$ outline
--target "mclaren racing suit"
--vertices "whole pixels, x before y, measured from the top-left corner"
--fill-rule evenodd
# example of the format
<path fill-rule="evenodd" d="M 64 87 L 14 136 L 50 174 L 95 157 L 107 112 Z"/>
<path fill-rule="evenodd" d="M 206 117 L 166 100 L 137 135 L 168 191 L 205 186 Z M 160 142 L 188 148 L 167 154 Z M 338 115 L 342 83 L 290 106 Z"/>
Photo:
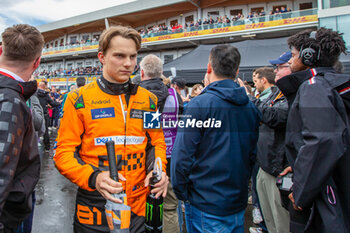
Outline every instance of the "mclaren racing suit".
<path fill-rule="evenodd" d="M 145 163 L 145 149 L 147 142 L 146 132 L 151 138 L 152 144 L 155 148 L 155 156 L 161 158 L 164 172 L 166 167 L 166 148 L 162 129 L 143 129 L 143 118 L 144 112 L 155 112 L 157 108 L 157 99 L 155 95 L 143 88 L 129 82 L 125 84 L 113 84 L 101 77 L 101 78 L 69 94 L 64 107 L 64 113 L 58 133 L 56 148 L 56 153 L 54 157 L 55 164 L 60 173 L 79 186 L 77 196 L 74 223 L 74 232 L 109 232 L 104 210 L 104 205 L 106 201 L 95 188 L 97 175 L 102 171 L 108 171 L 108 160 L 105 142 L 112 139 L 115 143 L 115 153 L 122 156 L 118 169 L 121 174 L 126 178 L 125 182 L 121 181 L 127 197 L 127 202 L 131 209 L 131 232 L 143 231 L 146 197 L 149 191 L 148 187 L 144 187 L 144 181 L 146 176 Z"/>

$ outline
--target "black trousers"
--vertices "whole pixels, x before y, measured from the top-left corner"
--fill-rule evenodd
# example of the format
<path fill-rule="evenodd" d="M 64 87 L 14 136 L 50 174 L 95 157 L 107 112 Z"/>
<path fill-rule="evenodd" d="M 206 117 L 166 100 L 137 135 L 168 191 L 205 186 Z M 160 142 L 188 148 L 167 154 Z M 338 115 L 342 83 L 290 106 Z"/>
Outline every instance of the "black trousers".
<path fill-rule="evenodd" d="M 50 148 L 50 140 L 49 129 L 48 129 L 50 122 L 50 118 L 48 114 L 46 114 L 45 117 L 45 132 L 43 138 L 43 139 L 45 150 L 49 150 Z"/>

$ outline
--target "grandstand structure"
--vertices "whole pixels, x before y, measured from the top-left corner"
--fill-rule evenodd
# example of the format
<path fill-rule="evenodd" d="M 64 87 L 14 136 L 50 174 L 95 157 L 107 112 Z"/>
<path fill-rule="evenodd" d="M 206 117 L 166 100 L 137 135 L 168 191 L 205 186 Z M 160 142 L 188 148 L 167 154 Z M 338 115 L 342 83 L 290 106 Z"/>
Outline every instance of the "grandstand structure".
<path fill-rule="evenodd" d="M 35 74 L 40 78 L 49 78 L 53 85 L 61 85 L 64 90 L 76 76 L 85 76 L 92 80 L 101 74 L 101 66 L 97 56 L 98 43 L 99 37 L 103 30 L 113 25 L 121 25 L 130 26 L 139 31 L 142 37 L 142 46 L 138 56 L 138 62 L 146 55 L 150 53 L 158 55 L 162 60 L 167 65 L 202 46 L 224 43 L 235 43 L 244 41 L 258 47 L 257 41 L 280 38 L 284 38 L 305 29 L 315 29 L 319 26 L 318 7 L 320 0 L 289 0 L 283 1 L 247 0 L 139 0 L 125 4 L 53 22 L 38 27 L 45 39 L 45 47 L 43 51 L 41 64 Z M 268 60 L 277 57 L 279 53 L 287 48 L 286 43 L 281 49 L 270 49 L 264 53 L 256 54 L 249 54 L 249 56 L 260 56 L 267 66 Z M 193 83 L 200 81 L 198 77 L 204 77 L 200 74 L 195 78 L 189 81 Z M 249 74 L 249 68 L 254 68 L 254 64 L 249 64 L 246 69 Z M 200 58 L 193 57 L 194 61 Z M 194 73 L 197 67 L 193 67 Z"/>

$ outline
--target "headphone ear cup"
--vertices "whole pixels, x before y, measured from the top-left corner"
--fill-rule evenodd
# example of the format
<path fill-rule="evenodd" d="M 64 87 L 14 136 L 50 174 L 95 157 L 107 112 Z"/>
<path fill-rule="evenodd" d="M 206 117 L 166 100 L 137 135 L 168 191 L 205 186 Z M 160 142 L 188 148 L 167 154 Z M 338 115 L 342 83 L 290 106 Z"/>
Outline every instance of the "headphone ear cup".
<path fill-rule="evenodd" d="M 316 51 L 310 47 L 302 50 L 300 54 L 301 60 L 304 65 L 309 67 L 314 65 L 316 61 Z"/>

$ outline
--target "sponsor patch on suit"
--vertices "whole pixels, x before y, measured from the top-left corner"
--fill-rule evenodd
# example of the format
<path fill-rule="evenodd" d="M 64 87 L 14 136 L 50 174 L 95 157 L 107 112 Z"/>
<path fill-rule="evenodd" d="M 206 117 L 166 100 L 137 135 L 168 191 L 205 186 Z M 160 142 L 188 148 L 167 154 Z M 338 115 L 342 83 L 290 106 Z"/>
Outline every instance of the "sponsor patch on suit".
<path fill-rule="evenodd" d="M 93 120 L 107 118 L 114 118 L 115 116 L 115 112 L 113 107 L 109 107 L 111 108 L 103 108 L 95 109 L 91 109 L 91 115 Z"/>

